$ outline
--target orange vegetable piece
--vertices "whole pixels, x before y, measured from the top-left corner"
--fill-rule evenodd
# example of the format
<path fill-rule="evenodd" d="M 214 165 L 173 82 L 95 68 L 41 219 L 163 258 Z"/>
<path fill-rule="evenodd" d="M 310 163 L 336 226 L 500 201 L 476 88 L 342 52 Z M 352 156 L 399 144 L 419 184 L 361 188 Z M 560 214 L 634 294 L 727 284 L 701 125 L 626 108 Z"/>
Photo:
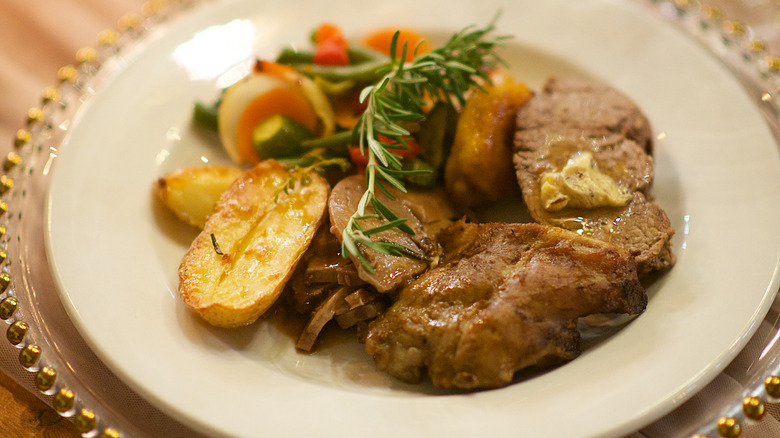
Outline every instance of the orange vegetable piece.
<path fill-rule="evenodd" d="M 253 68 L 255 72 L 261 72 L 269 74 L 285 80 L 290 80 L 295 78 L 298 74 L 296 70 L 292 67 L 274 62 L 262 60 L 258 60 L 255 64 Z"/>
<path fill-rule="evenodd" d="M 253 145 L 253 131 L 258 124 L 276 114 L 280 114 L 291 118 L 312 131 L 316 132 L 318 118 L 311 105 L 304 95 L 294 88 L 275 88 L 255 98 L 246 108 L 239 119 L 237 130 L 237 138 L 239 153 L 252 164 L 260 162 L 262 158 L 258 156 Z"/>
<path fill-rule="evenodd" d="M 340 28 L 338 26 L 328 23 L 322 23 L 314 35 L 315 49 L 313 63 L 321 65 L 349 65 L 349 57 L 347 52 L 348 42 Z"/>
<path fill-rule="evenodd" d="M 321 44 L 325 41 L 332 41 L 337 43 L 343 47 L 348 47 L 348 42 L 339 26 L 329 23 L 322 23 L 314 34 L 314 43 L 317 45 Z"/>
<path fill-rule="evenodd" d="M 416 48 L 419 55 L 430 51 L 430 46 L 421 34 L 411 29 L 406 29 L 384 28 L 372 32 L 368 34 L 361 39 L 361 43 L 366 46 L 386 54 L 390 56 L 391 43 L 394 35 L 398 30 L 399 34 L 396 51 L 396 55 L 400 56 L 402 52 L 404 43 L 408 44 L 407 52 L 405 60 L 408 62 L 414 59 L 414 53 Z"/>

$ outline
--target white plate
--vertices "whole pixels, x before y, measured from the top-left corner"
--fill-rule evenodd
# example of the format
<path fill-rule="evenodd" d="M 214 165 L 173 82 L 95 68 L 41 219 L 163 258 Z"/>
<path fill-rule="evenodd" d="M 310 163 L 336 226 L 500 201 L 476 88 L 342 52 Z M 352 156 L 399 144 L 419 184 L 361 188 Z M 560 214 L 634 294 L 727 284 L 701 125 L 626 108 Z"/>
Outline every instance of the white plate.
<path fill-rule="evenodd" d="M 768 308 L 777 289 L 780 240 L 780 163 L 776 142 L 756 106 L 729 71 L 697 43 L 635 4 L 603 0 L 564 0 L 328 1 L 304 0 L 285 2 L 239 0 L 204 4 L 155 30 L 144 44 L 112 61 L 95 96 L 77 113 L 55 165 L 48 207 L 48 253 L 67 312 L 92 348 L 111 370 L 152 403 L 189 425 L 210 433 L 250 436 L 501 436 L 522 431 L 523 436 L 599 436 L 627 434 L 670 411 L 717 375 L 741 349 Z M 504 52 L 516 76 L 537 87 L 548 74 L 578 74 L 602 80 L 628 93 L 645 110 L 657 134 L 655 192 L 678 232 L 673 241 L 679 264 L 650 289 L 648 311 L 617 334 L 588 348 L 577 360 L 542 375 L 498 390 L 444 396 L 428 387 L 404 385 L 376 370 L 356 342 L 336 342 L 312 355 L 296 353 L 291 339 L 266 322 L 234 331 L 209 328 L 183 307 L 176 295 L 178 262 L 196 233 L 176 223 L 152 201 L 153 180 L 168 171 L 203 161 L 226 162 L 225 155 L 189 127 L 189 111 L 194 100 L 211 98 L 246 68 L 254 53 L 270 58 L 289 42 L 304 44 L 310 30 L 324 20 L 339 23 L 350 36 L 388 23 L 412 26 L 439 38 L 470 24 L 487 24 L 500 9 L 499 31 L 516 36 Z"/>

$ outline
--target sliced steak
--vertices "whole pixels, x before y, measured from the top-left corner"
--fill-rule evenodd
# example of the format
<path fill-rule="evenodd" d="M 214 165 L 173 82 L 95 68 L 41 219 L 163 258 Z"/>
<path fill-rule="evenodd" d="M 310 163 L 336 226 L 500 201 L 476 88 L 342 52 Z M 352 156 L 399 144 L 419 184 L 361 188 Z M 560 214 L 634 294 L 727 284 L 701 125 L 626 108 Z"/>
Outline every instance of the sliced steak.
<path fill-rule="evenodd" d="M 389 191 L 394 200 L 380 193 L 379 198 L 399 217 L 407 219 L 407 223 L 416 233 L 411 235 L 394 228 L 372 235 L 372 240 L 396 243 L 412 251 L 418 257 L 384 255 L 363 247 L 364 255 L 375 272 L 368 270 L 355 255 L 350 257 L 357 268 L 360 278 L 373 286 L 380 292 L 384 293 L 392 291 L 416 277 L 437 262 L 440 250 L 435 238 L 436 233 L 455 219 L 456 215 L 441 191 L 410 190 L 407 194 L 390 187 Z M 331 231 L 340 241 L 349 220 L 356 211 L 366 187 L 363 175 L 356 175 L 342 180 L 333 188 L 329 201 L 329 209 L 331 224 Z M 378 219 L 364 219 L 359 222 L 365 230 L 381 225 L 385 221 Z M 373 208 L 369 206 L 366 210 L 366 215 L 375 214 Z"/>
<path fill-rule="evenodd" d="M 533 98 L 531 107 L 526 106 L 522 113 L 523 129 L 529 130 L 562 131 L 577 131 L 587 133 L 592 136 L 599 136 L 615 134 L 634 141 L 648 152 L 652 154 L 652 132 L 650 123 L 636 104 L 623 94 L 612 88 L 600 83 L 578 78 L 564 78 L 552 77 L 547 80 L 539 94 L 541 98 Z"/>
<path fill-rule="evenodd" d="M 647 304 L 646 293 L 638 280 L 633 258 L 625 251 L 615 246 L 554 227 L 537 224 L 470 224 L 458 221 L 439 235 L 443 251 L 442 263 L 402 289 L 395 303 L 381 316 L 369 324 L 365 350 L 374 357 L 376 366 L 403 381 L 419 382 L 426 370 L 435 386 L 468 389 L 497 387 L 510 383 L 517 370 L 533 366 L 543 367 L 574 359 L 580 351 L 576 322 L 579 317 L 596 313 L 641 313 Z"/>
<path fill-rule="evenodd" d="M 552 78 L 537 95 L 518 112 L 517 127 L 513 159 L 524 200 L 533 218 L 538 222 L 560 227 L 616 244 L 629 251 L 635 256 L 640 276 L 671 267 L 675 261 L 670 241 L 674 231 L 666 214 L 658 205 L 652 202 L 653 158 L 648 153 L 650 146 L 649 124 L 636 106 L 618 92 L 606 86 L 577 79 L 562 79 Z M 542 195 L 547 176 L 561 172 L 571 161 L 584 154 L 592 158 L 592 169 L 612 180 L 624 195 L 621 203 L 584 206 L 574 204 L 558 209 L 550 207 L 554 204 Z"/>

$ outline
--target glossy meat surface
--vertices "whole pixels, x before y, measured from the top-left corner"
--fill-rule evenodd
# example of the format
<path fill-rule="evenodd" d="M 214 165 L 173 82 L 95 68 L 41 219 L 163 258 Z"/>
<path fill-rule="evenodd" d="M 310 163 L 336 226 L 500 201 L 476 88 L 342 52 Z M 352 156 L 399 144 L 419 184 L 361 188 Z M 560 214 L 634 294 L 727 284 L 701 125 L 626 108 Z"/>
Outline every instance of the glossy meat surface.
<path fill-rule="evenodd" d="M 458 222 L 442 231 L 439 237 L 443 248 L 442 263 L 402 289 L 393 305 L 380 317 L 369 325 L 365 350 L 374 357 L 377 367 L 405 382 L 419 382 L 426 370 L 435 386 L 465 389 L 498 387 L 510 383 L 516 371 L 532 366 L 545 367 L 575 358 L 580 353 L 576 324 L 579 317 L 597 313 L 642 313 L 647 303 L 646 293 L 638 280 L 633 258 L 626 252 L 606 243 L 557 228 L 536 224 L 472 224 Z"/>

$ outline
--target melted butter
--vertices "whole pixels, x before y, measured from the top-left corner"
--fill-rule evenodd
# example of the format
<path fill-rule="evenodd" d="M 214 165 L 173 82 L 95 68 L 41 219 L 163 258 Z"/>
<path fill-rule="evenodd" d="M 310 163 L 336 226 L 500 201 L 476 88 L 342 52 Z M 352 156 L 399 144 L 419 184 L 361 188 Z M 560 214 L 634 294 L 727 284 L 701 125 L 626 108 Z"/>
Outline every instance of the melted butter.
<path fill-rule="evenodd" d="M 631 195 L 607 174 L 600 171 L 594 160 L 591 152 L 584 151 L 574 154 L 559 172 L 548 172 L 542 175 L 540 193 L 542 204 L 545 210 L 553 212 L 561 210 L 565 207 L 590 209 L 604 207 L 618 207 L 625 206 L 631 199 Z"/>

